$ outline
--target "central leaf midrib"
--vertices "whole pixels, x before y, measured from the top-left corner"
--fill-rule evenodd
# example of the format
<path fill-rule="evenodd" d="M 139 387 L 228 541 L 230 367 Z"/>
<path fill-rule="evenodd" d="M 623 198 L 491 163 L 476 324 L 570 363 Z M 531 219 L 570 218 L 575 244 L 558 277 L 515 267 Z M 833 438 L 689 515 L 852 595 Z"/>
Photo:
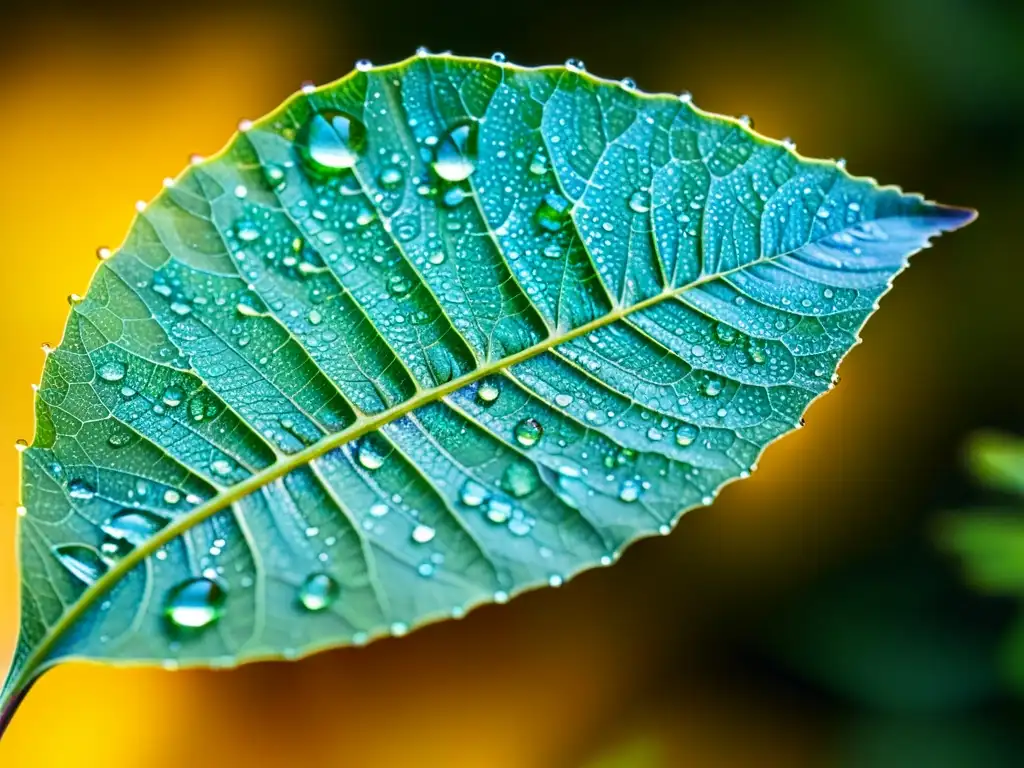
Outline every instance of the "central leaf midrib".
<path fill-rule="evenodd" d="M 54 641 L 92 605 L 96 598 L 105 593 L 125 574 L 167 543 L 190 530 L 199 523 L 263 487 L 335 449 L 345 445 L 427 404 L 438 400 L 485 377 L 540 354 L 552 348 L 615 322 L 631 314 L 680 295 L 686 291 L 756 264 L 774 261 L 781 254 L 757 260 L 724 272 L 703 277 L 689 284 L 665 291 L 628 306 L 620 306 L 603 316 L 558 335 L 553 335 L 534 345 L 498 361 L 491 362 L 435 388 L 420 391 L 402 403 L 379 413 L 358 419 L 347 428 L 326 436 L 316 443 L 286 457 L 232 486 L 225 488 L 222 493 L 171 523 L 127 554 L 87 589 L 47 633 L 44 640 L 37 646 L 22 668 L 19 679 L 33 670 L 38 662 L 44 659 Z"/>

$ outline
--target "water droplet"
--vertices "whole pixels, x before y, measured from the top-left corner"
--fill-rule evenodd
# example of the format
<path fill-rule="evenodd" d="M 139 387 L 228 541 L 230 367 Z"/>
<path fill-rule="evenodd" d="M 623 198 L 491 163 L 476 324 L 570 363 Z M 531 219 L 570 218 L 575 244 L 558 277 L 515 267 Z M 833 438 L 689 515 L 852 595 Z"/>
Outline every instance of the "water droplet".
<path fill-rule="evenodd" d="M 626 480 L 620 485 L 619 498 L 621 501 L 629 503 L 634 502 L 639 498 L 641 490 L 640 484 L 633 480 Z"/>
<path fill-rule="evenodd" d="M 311 325 L 319 325 L 322 321 L 322 316 L 320 312 L 314 309 L 309 312 L 307 316 L 308 320 Z"/>
<path fill-rule="evenodd" d="M 454 186 L 445 191 L 442 201 L 446 208 L 454 208 L 458 206 L 469 197 L 469 193 L 465 190 L 458 186 Z"/>
<path fill-rule="evenodd" d="M 371 506 L 368 513 L 373 517 L 379 518 L 385 516 L 389 513 L 389 509 L 387 505 L 380 503 L 378 503 Z"/>
<path fill-rule="evenodd" d="M 635 90 L 637 87 L 636 81 L 631 78 L 627 77 L 620 80 L 620 85 L 627 90 Z"/>
<path fill-rule="evenodd" d="M 711 397 L 717 396 L 722 390 L 723 386 L 721 380 L 714 378 L 709 378 L 706 382 L 703 389 L 705 395 Z"/>
<path fill-rule="evenodd" d="M 107 361 L 101 365 L 98 371 L 100 378 L 108 382 L 117 382 L 122 380 L 126 376 L 127 367 L 124 363 L 117 361 Z"/>
<path fill-rule="evenodd" d="M 381 170 L 379 177 L 379 182 L 383 187 L 391 189 L 395 188 L 402 184 L 404 177 L 402 170 L 395 166 L 389 166 Z"/>
<path fill-rule="evenodd" d="M 112 253 L 111 249 L 108 247 L 102 246 L 104 247 L 99 247 L 96 251 L 96 255 L 99 260 L 105 261 L 111 257 Z"/>
<path fill-rule="evenodd" d="M 94 487 L 84 480 L 75 477 L 68 484 L 68 492 L 70 497 L 76 499 L 86 501 L 90 500 L 94 497 L 96 492 Z"/>
<path fill-rule="evenodd" d="M 460 499 L 463 504 L 469 507 L 478 507 L 486 501 L 488 496 L 487 489 L 482 485 L 472 480 L 466 480 L 461 489 L 460 494 Z"/>
<path fill-rule="evenodd" d="M 198 629 L 212 624 L 220 618 L 227 595 L 225 591 L 216 581 L 203 577 L 185 581 L 171 589 L 168 593 L 165 604 L 165 615 L 172 624 L 179 628 Z"/>
<path fill-rule="evenodd" d="M 357 450 L 357 459 L 360 465 L 367 469 L 372 471 L 380 468 L 383 464 L 384 458 L 369 441 L 365 439 L 359 443 Z"/>
<path fill-rule="evenodd" d="M 478 151 L 477 146 L 477 126 L 475 122 L 468 122 L 455 126 L 436 146 L 432 168 L 440 178 L 453 182 L 459 182 L 465 180 L 475 171 Z"/>
<path fill-rule="evenodd" d="M 524 447 L 532 447 L 540 440 L 543 435 L 543 428 L 539 421 L 533 418 L 528 418 L 519 422 L 516 426 L 514 432 L 517 442 Z"/>
<path fill-rule="evenodd" d="M 735 329 L 731 326 L 721 322 L 716 324 L 715 331 L 716 337 L 722 342 L 726 344 L 732 343 L 735 339 L 737 334 Z"/>
<path fill-rule="evenodd" d="M 167 523 L 166 519 L 144 510 L 126 509 L 115 514 L 101 525 L 101 529 L 106 536 L 126 543 L 131 548 L 143 543 L 164 527 Z"/>
<path fill-rule="evenodd" d="M 236 230 L 237 238 L 243 242 L 250 243 L 260 238 L 261 231 L 250 222 L 242 222 Z"/>
<path fill-rule="evenodd" d="M 689 424 L 683 424 L 677 431 L 675 437 L 676 442 L 679 446 L 684 447 L 691 445 L 696 439 L 699 434 L 699 427 Z"/>
<path fill-rule="evenodd" d="M 366 143 L 366 129 L 364 124 L 352 115 L 338 111 L 324 111 L 313 114 L 302 127 L 297 138 L 299 150 L 306 162 L 316 171 L 323 173 L 335 173 L 341 170 L 354 167 Z"/>
<path fill-rule="evenodd" d="M 651 204 L 651 196 L 649 192 L 645 190 L 638 190 L 632 194 L 629 200 L 629 205 L 630 209 L 637 213 L 646 213 L 650 210 Z"/>
<path fill-rule="evenodd" d="M 548 231 L 558 231 L 564 226 L 571 213 L 571 205 L 568 200 L 556 192 L 549 192 L 543 198 L 536 212 L 535 217 L 539 226 Z"/>
<path fill-rule="evenodd" d="M 476 395 L 478 400 L 485 404 L 490 404 L 495 402 L 498 398 L 500 394 L 500 386 L 498 380 L 489 380 L 481 383 L 478 387 Z"/>
<path fill-rule="evenodd" d="M 18 452 L 24 452 L 28 447 L 28 441 L 22 438 L 20 438 L 15 441 L 15 447 Z"/>
<path fill-rule="evenodd" d="M 516 462 L 508 465 L 502 476 L 502 487 L 510 493 L 513 497 L 520 498 L 529 494 L 537 487 L 538 479 L 536 471 L 525 463 Z"/>
<path fill-rule="evenodd" d="M 64 567 L 77 579 L 85 584 L 90 585 L 106 573 L 108 566 L 97 551 L 89 546 L 74 544 L 60 545 L 53 548 L 53 552 Z"/>
<path fill-rule="evenodd" d="M 236 311 L 241 315 L 245 317 L 259 317 L 263 314 L 260 311 L 249 304 L 244 302 L 239 302 L 236 306 Z"/>
<path fill-rule="evenodd" d="M 583 61 L 579 59 L 573 58 L 568 58 L 565 63 L 565 67 L 571 71 L 575 71 L 582 72 L 586 70 L 585 65 Z"/>
<path fill-rule="evenodd" d="M 574 399 L 572 395 L 567 394 L 563 393 L 559 393 L 554 398 L 556 405 L 562 407 L 566 407 L 572 403 Z"/>
<path fill-rule="evenodd" d="M 549 169 L 547 157 L 542 149 L 538 149 L 532 158 L 529 168 L 530 173 L 537 176 L 545 174 Z"/>
<path fill-rule="evenodd" d="M 506 62 L 506 55 L 501 52 L 496 52 L 491 55 L 491 60 L 495 63 L 501 64 Z"/>
<path fill-rule="evenodd" d="M 231 462 L 225 459 L 218 459 L 211 462 L 210 468 L 213 473 L 221 477 L 225 477 L 230 475 L 233 472 L 234 468 Z"/>
<path fill-rule="evenodd" d="M 435 529 L 427 525 L 419 524 L 412 530 L 412 540 L 423 545 L 433 540 L 436 534 Z"/>
<path fill-rule="evenodd" d="M 328 608 L 336 599 L 341 591 L 336 579 L 325 573 L 315 573 L 308 576 L 300 586 L 298 597 L 301 604 L 305 609 L 315 612 Z"/>
<path fill-rule="evenodd" d="M 355 62 L 355 67 L 357 71 L 364 72 L 369 71 L 373 66 L 371 61 L 367 59 L 360 59 Z"/>
<path fill-rule="evenodd" d="M 489 521 L 496 524 L 503 524 L 508 522 L 513 514 L 513 510 L 512 505 L 505 501 L 498 499 L 491 499 L 488 503 L 486 511 L 486 516 Z"/>
<path fill-rule="evenodd" d="M 392 296 L 399 297 L 406 295 L 412 290 L 412 282 L 406 276 L 399 274 L 392 274 L 388 280 L 388 291 Z"/>
<path fill-rule="evenodd" d="M 185 396 L 183 390 L 178 385 L 169 385 L 164 391 L 162 397 L 162 402 L 168 407 L 176 407 L 180 405 Z"/>

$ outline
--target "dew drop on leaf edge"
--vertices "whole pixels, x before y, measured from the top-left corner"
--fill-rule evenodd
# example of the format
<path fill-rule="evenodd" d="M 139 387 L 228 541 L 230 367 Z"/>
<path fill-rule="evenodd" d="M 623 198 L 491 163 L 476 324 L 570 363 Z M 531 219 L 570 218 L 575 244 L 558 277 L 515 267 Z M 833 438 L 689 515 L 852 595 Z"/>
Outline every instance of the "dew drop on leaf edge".
<path fill-rule="evenodd" d="M 297 137 L 297 142 L 301 156 L 314 171 L 326 174 L 334 174 L 355 166 L 366 144 L 366 127 L 359 119 L 345 112 L 333 110 L 327 110 L 313 113 L 302 126 Z"/>

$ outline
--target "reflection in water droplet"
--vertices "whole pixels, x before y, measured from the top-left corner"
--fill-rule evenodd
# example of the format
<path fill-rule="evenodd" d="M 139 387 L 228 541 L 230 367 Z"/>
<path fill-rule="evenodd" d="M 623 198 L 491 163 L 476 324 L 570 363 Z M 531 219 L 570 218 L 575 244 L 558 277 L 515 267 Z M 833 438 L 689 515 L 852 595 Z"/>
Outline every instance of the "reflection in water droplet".
<path fill-rule="evenodd" d="M 508 502 L 497 499 L 491 499 L 488 503 L 486 510 L 486 515 L 488 520 L 493 523 L 500 524 L 504 524 L 509 521 L 513 513 L 513 508 Z"/>
<path fill-rule="evenodd" d="M 124 363 L 117 361 L 109 361 L 102 364 L 98 371 L 100 378 L 108 382 L 117 382 L 122 380 L 126 374 L 127 367 Z"/>
<path fill-rule="evenodd" d="M 638 190 L 631 195 L 629 202 L 629 206 L 631 210 L 637 213 L 646 213 L 650 210 L 651 202 L 651 198 L 650 193 L 645 190 Z"/>
<path fill-rule="evenodd" d="M 691 445 L 695 440 L 700 432 L 699 427 L 689 424 L 684 424 L 677 430 L 675 438 L 676 442 L 679 446 L 685 447 Z"/>
<path fill-rule="evenodd" d="M 432 167 L 436 174 L 447 181 L 458 182 L 467 179 L 476 170 L 477 154 L 477 126 L 475 122 L 468 122 L 456 126 L 439 142 L 435 149 L 435 155 Z"/>
<path fill-rule="evenodd" d="M 229 476 L 233 471 L 234 468 L 231 462 L 225 459 L 217 459 L 211 463 L 210 468 L 213 473 L 221 477 Z"/>
<path fill-rule="evenodd" d="M 138 546 L 150 538 L 167 524 L 167 520 L 145 510 L 125 509 L 115 514 L 101 525 L 101 530 L 109 537 L 126 543 L 132 547 Z"/>
<path fill-rule="evenodd" d="M 402 184 L 404 177 L 402 170 L 395 166 L 389 166 L 381 170 L 379 177 L 379 182 L 383 187 L 391 189 L 395 188 Z"/>
<path fill-rule="evenodd" d="M 571 211 L 571 205 L 568 200 L 556 192 L 550 192 L 545 195 L 536 211 L 535 216 L 538 225 L 545 230 L 554 232 L 562 229 L 569 218 Z"/>
<path fill-rule="evenodd" d="M 392 274 L 388 280 L 388 290 L 391 295 L 396 297 L 400 297 L 409 293 L 412 288 L 412 283 L 406 276 L 399 274 Z"/>
<path fill-rule="evenodd" d="M 86 501 L 90 500 L 94 497 L 96 492 L 94 487 L 84 480 L 76 478 L 69 481 L 68 486 L 68 493 L 70 497 L 79 500 Z"/>
<path fill-rule="evenodd" d="M 498 398 L 500 394 L 500 386 L 498 380 L 489 380 L 483 382 L 478 386 L 477 393 L 477 397 L 482 403 L 489 404 L 494 403 Z"/>
<path fill-rule="evenodd" d="M 508 465 L 502 476 L 502 487 L 510 493 L 513 497 L 520 498 L 529 494 L 538 486 L 538 475 L 532 467 L 525 463 L 516 462 Z"/>
<path fill-rule="evenodd" d="M 168 593 L 165 604 L 165 614 L 169 621 L 177 627 L 195 629 L 205 627 L 215 622 L 220 618 L 227 595 L 224 589 L 215 581 L 208 578 L 202 577 L 188 580 L 174 587 Z"/>
<path fill-rule="evenodd" d="M 455 208 L 465 201 L 469 195 L 465 190 L 457 186 L 453 186 L 446 191 L 441 199 L 446 208 Z"/>
<path fill-rule="evenodd" d="M 185 396 L 183 390 L 178 385 L 169 385 L 164 391 L 162 398 L 163 404 L 171 408 L 176 407 L 181 404 Z"/>
<path fill-rule="evenodd" d="M 366 143 L 366 126 L 352 115 L 338 111 L 329 110 L 313 114 L 302 127 L 297 138 L 297 144 L 302 157 L 313 170 L 323 173 L 335 173 L 341 170 L 354 167 Z"/>
<path fill-rule="evenodd" d="M 533 418 L 528 418 L 519 422 L 514 429 L 516 441 L 525 447 L 532 447 L 540 440 L 543 434 L 543 428 L 539 421 Z"/>
<path fill-rule="evenodd" d="M 722 390 L 722 383 L 719 379 L 713 378 L 709 378 L 705 384 L 704 389 L 704 394 L 710 397 L 716 397 Z"/>
<path fill-rule="evenodd" d="M 639 498 L 641 489 L 640 485 L 635 480 L 626 480 L 621 484 L 619 492 L 619 499 L 628 503 L 634 502 Z"/>
<path fill-rule="evenodd" d="M 314 612 L 326 609 L 336 600 L 340 592 L 340 588 L 336 580 L 326 573 L 315 573 L 308 576 L 299 588 L 298 598 L 302 606 L 306 609 Z"/>
<path fill-rule="evenodd" d="M 466 480 L 461 489 L 460 494 L 460 499 L 463 504 L 469 507 L 477 507 L 484 503 L 487 499 L 488 495 L 486 488 L 482 485 L 472 480 Z"/>
<path fill-rule="evenodd" d="M 716 324 L 715 331 L 716 336 L 722 343 L 731 344 L 736 338 L 736 330 L 731 326 L 721 322 Z"/>
<path fill-rule="evenodd" d="M 369 440 L 365 439 L 359 443 L 357 450 L 357 459 L 361 466 L 372 471 L 380 468 L 383 464 L 384 458 L 375 448 Z"/>
<path fill-rule="evenodd" d="M 108 567 L 98 552 L 89 546 L 75 544 L 55 546 L 53 552 L 64 567 L 77 579 L 87 585 L 91 585 L 107 571 Z"/>
<path fill-rule="evenodd" d="M 419 524 L 412 530 L 412 539 L 419 544 L 427 543 L 434 539 L 436 533 L 435 529 L 427 525 Z"/>

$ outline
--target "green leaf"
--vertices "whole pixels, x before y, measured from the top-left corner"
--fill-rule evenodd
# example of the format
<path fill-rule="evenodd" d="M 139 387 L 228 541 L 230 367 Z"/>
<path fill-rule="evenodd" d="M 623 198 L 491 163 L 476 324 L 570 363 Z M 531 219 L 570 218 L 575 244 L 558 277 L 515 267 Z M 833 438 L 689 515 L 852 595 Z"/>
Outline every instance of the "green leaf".
<path fill-rule="evenodd" d="M 975 477 L 985 484 L 995 489 L 1024 496 L 1024 440 L 1005 434 L 990 432 L 983 432 L 972 436 L 967 447 L 968 463 Z"/>
<path fill-rule="evenodd" d="M 939 532 L 942 545 L 962 558 L 967 579 L 977 588 L 998 593 L 1024 595 L 1024 511 L 1017 509 L 998 510 L 978 509 L 957 512 L 943 520 Z"/>
<path fill-rule="evenodd" d="M 749 474 L 764 446 L 797 426 L 810 401 L 830 388 L 835 369 L 892 279 L 931 236 L 966 224 L 974 215 L 848 175 L 837 163 L 807 160 L 736 121 L 702 112 L 683 98 L 647 95 L 568 67 L 534 69 L 450 56 L 426 56 L 358 73 L 297 96 L 237 135 L 220 155 L 191 167 L 140 212 L 120 250 L 101 265 L 84 300 L 75 300 L 61 345 L 48 356 L 37 400 L 37 433 L 23 457 L 22 627 L 5 710 L 44 669 L 66 658 L 217 666 L 299 655 L 408 630 L 614 561 L 631 540 L 670 530 L 684 510 L 709 503 L 724 483 Z"/>

